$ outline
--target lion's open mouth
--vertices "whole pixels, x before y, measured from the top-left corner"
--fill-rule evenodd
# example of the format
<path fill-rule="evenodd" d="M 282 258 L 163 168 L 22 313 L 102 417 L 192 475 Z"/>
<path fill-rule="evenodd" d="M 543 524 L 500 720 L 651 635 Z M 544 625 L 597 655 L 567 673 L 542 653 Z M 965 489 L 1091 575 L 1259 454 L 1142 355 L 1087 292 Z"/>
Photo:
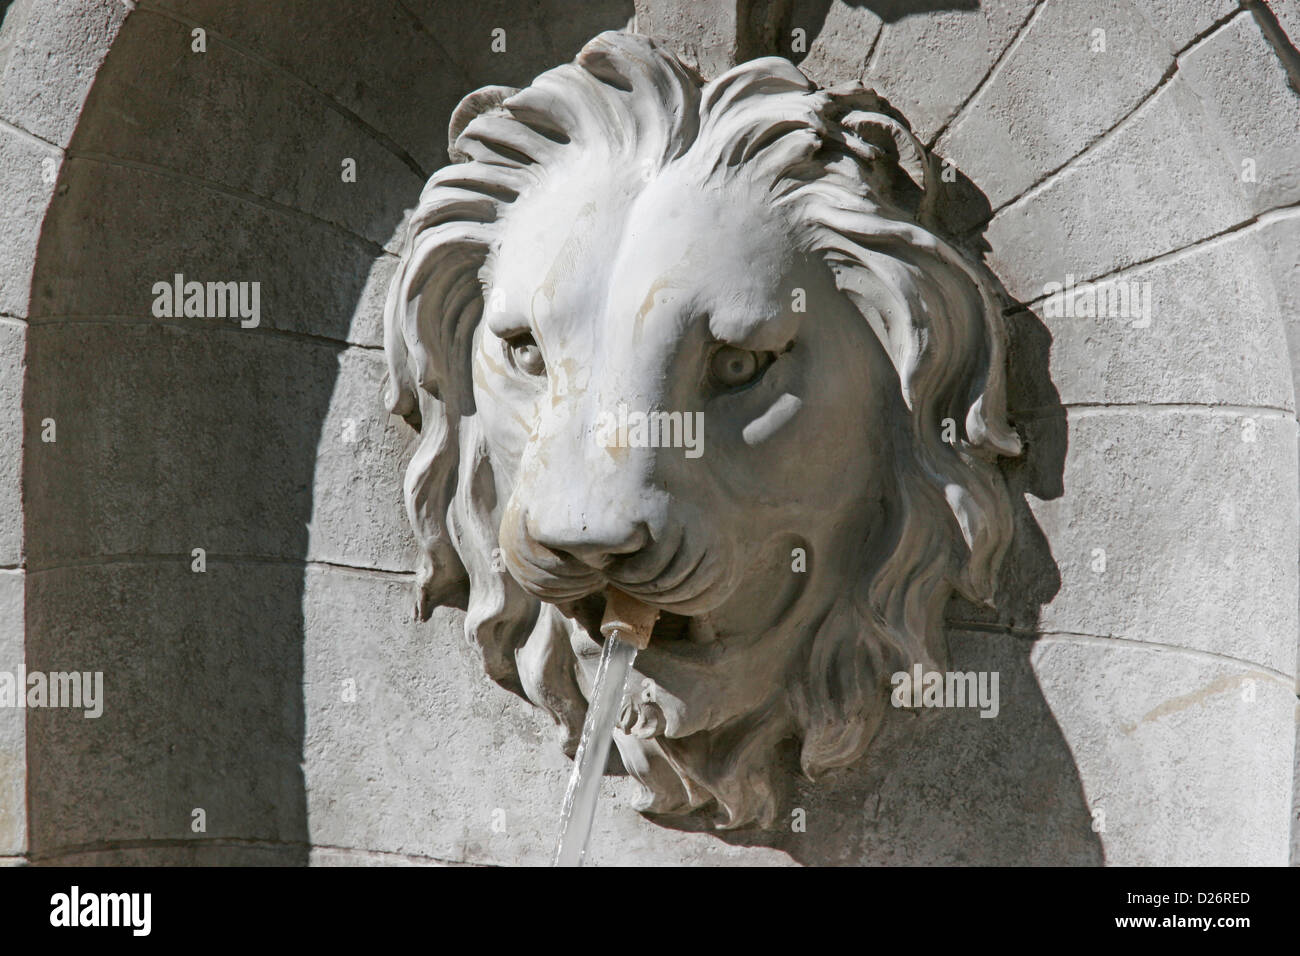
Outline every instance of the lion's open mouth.
<path fill-rule="evenodd" d="M 600 626 L 604 616 L 606 601 L 604 592 L 598 592 L 561 607 L 563 611 L 576 619 L 595 640 L 600 641 Z M 691 627 L 693 618 L 661 610 L 652 630 L 651 645 L 662 642 L 685 641 L 695 639 Z"/>

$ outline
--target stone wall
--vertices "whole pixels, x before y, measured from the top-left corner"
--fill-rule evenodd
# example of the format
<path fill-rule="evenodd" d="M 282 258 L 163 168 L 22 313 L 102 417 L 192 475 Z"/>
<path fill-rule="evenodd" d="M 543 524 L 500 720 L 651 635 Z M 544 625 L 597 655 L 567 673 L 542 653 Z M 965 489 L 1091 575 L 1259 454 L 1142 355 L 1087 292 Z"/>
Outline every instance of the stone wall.
<path fill-rule="evenodd" d="M 379 312 L 403 216 L 445 154 L 446 119 L 463 93 L 487 83 L 523 84 L 602 30 L 637 22 L 712 70 L 712 30 L 743 54 L 757 42 L 727 3 L 484 0 L 465 9 L 432 0 L 283 0 L 275 5 L 214 0 L 16 0 L 0 28 L 0 192 L 0 238 L 0 670 L 103 670 L 108 701 L 99 720 L 62 710 L 0 711 L 0 856 L 38 862 L 541 863 L 548 858 L 568 767 L 546 718 L 487 679 L 453 609 L 416 624 L 411 613 L 414 552 L 399 491 L 412 434 L 382 410 Z M 1003 709 L 996 721 L 953 711 L 889 729 L 874 757 L 814 787 L 792 780 L 789 809 L 803 809 L 807 829 L 717 834 L 670 829 L 625 810 L 629 781 L 609 777 L 591 847 L 595 863 L 1285 863 L 1292 829 L 1300 550 L 1293 360 L 1300 355 L 1300 111 L 1296 5 L 1172 0 L 1002 0 L 941 4 L 793 0 L 771 16 L 769 40 L 822 84 L 861 79 L 880 90 L 957 170 L 951 228 L 986 258 L 1013 299 L 1012 410 L 1029 450 L 1007 473 L 1022 505 L 999 614 L 953 604 L 950 643 L 955 667 L 1001 672 Z M 175 276 L 261 282 L 261 323 L 153 316 L 152 285 Z M 1150 283 L 1152 321 L 1052 316 L 1042 287 L 1067 278 Z"/>

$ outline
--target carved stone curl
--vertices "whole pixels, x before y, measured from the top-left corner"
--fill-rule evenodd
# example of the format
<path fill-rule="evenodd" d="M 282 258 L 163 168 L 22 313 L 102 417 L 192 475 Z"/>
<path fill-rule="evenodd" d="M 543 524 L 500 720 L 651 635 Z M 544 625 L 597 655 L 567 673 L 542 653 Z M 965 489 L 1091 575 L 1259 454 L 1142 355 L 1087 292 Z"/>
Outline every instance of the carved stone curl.
<path fill-rule="evenodd" d="M 415 210 L 385 310 L 390 409 L 422 432 L 404 487 L 421 554 L 417 605 L 422 618 L 437 604 L 459 604 L 491 677 L 551 713 L 574 748 L 597 652 L 604 590 L 611 585 L 662 611 L 649 646 L 639 657 L 616 742 L 625 766 L 645 787 L 643 811 L 680 814 L 715 804 L 721 827 L 774 821 L 779 744 L 793 738 L 808 776 L 860 759 L 889 707 L 891 673 L 944 666 L 943 609 L 953 590 L 986 603 L 1011 535 L 1010 501 L 995 457 L 1020 453 L 1004 411 L 1004 335 L 998 303 L 983 270 L 937 236 L 932 215 L 939 185 L 931 157 L 884 100 L 864 88 L 821 89 L 782 58 L 749 61 L 706 83 L 648 38 L 610 31 L 521 91 L 492 87 L 467 96 L 451 120 L 451 164 L 431 177 Z"/>

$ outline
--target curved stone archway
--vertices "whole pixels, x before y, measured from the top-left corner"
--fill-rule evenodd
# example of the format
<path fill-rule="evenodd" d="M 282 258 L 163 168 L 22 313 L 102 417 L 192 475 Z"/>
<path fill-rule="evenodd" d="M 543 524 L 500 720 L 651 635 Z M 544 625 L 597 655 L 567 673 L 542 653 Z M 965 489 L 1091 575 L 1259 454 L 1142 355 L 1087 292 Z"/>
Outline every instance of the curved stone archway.
<path fill-rule="evenodd" d="M 485 679 L 451 609 L 422 626 L 410 620 L 411 547 L 398 484 L 409 436 L 382 412 L 379 311 L 403 214 L 445 155 L 445 121 L 462 94 L 485 83 L 522 83 L 634 14 L 631 2 L 477 3 L 471 16 L 417 0 L 263 5 L 205 0 L 83 0 L 54 7 L 16 0 L 0 29 L 0 140 L 11 203 L 0 224 L 16 262 L 0 278 L 0 392 L 23 416 L 0 412 L 0 435 L 24 452 L 0 467 L 0 659 L 34 670 L 103 670 L 108 700 L 98 721 L 58 710 L 0 713 L 0 854 L 45 862 L 539 862 L 546 858 L 566 767 L 544 719 Z M 965 191 L 951 229 L 976 244 L 1015 300 L 1012 409 L 1031 454 L 1008 474 L 1024 498 L 1021 542 L 998 615 L 953 605 L 950 644 L 959 664 L 1003 671 L 1005 720 L 932 722 L 916 754 L 894 753 L 794 797 L 810 822 L 801 834 L 716 836 L 664 829 L 606 801 L 592 847 L 596 859 L 665 862 L 1281 863 L 1288 857 L 1294 746 L 1298 525 L 1295 402 L 1287 340 L 1300 298 L 1294 252 L 1300 220 L 1294 4 L 1011 0 L 897 15 L 898 3 L 774 3 L 763 34 L 822 84 L 860 79 L 880 89 L 955 170 Z M 261 282 L 259 324 L 153 315 L 153 285 L 185 280 Z M 1150 316 L 1054 315 L 1043 287 L 1070 277 L 1150 288 Z M 637 4 L 640 28 L 696 49 L 699 25 L 654 0 Z M 709 23 L 748 51 L 752 24 Z"/>

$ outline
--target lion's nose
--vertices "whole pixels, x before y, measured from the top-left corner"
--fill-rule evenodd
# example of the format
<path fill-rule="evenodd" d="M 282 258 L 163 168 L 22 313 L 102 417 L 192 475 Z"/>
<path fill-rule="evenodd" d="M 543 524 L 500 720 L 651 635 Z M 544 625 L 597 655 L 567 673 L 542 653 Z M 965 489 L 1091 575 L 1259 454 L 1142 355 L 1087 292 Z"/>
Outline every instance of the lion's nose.
<path fill-rule="evenodd" d="M 643 522 L 623 523 L 594 519 L 589 521 L 582 518 L 573 522 L 549 521 L 544 517 L 535 518 L 531 513 L 527 516 L 525 525 L 530 536 L 535 542 L 553 552 L 571 558 L 597 570 L 603 570 L 618 557 L 638 552 L 650 543 L 649 529 Z"/>

